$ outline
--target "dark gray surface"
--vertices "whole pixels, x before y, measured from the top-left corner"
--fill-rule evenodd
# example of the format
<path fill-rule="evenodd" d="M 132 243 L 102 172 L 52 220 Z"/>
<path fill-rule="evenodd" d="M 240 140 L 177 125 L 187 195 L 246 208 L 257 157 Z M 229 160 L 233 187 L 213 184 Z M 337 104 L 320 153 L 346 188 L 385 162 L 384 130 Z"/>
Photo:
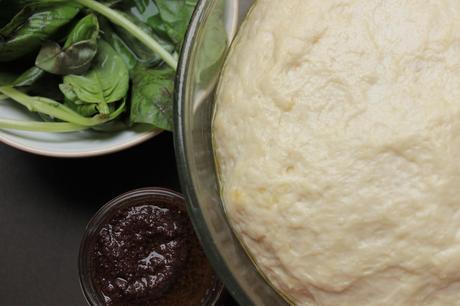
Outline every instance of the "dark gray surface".
<path fill-rule="evenodd" d="M 163 133 L 146 143 L 120 153 L 102 157 L 83 159 L 59 159 L 36 156 L 16 150 L 0 143 L 0 305 L 17 306 L 76 306 L 86 305 L 79 288 L 77 268 L 77 261 L 80 239 L 86 224 L 99 207 L 114 197 L 129 190 L 148 186 L 159 186 L 179 190 L 171 134 Z"/>

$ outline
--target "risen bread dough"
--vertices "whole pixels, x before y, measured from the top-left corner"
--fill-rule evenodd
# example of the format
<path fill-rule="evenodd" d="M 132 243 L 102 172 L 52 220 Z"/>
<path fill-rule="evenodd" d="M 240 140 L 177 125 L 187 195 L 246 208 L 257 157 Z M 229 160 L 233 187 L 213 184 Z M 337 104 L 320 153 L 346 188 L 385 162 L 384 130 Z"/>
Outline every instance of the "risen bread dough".
<path fill-rule="evenodd" d="M 258 0 L 242 28 L 227 61 L 218 91 L 214 131 L 216 155 L 220 170 L 223 198 L 231 222 L 260 268 L 274 286 L 298 304 L 307 305 L 361 306 L 460 305 L 460 1 L 456 0 L 285 0 Z"/>

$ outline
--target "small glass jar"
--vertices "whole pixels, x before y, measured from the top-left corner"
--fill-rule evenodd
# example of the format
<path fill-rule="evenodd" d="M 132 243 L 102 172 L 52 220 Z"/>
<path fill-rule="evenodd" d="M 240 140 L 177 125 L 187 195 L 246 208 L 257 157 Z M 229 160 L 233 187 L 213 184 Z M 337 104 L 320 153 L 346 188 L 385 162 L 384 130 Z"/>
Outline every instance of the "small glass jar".
<path fill-rule="evenodd" d="M 92 254 L 96 244 L 98 234 L 102 226 L 111 220 L 120 210 L 141 205 L 147 203 L 168 203 L 183 206 L 185 211 L 185 201 L 181 194 L 174 191 L 162 188 L 153 188 L 144 188 L 131 191 L 123 194 L 106 203 L 93 217 L 88 224 L 84 233 L 80 247 L 79 258 L 79 272 L 80 284 L 85 297 L 89 305 L 94 306 L 103 306 L 107 305 L 101 293 L 96 290 L 93 278 L 94 266 Z M 218 302 L 223 290 L 223 284 L 214 276 L 215 281 L 207 290 L 205 295 L 202 299 L 201 306 L 210 306 L 214 305 Z"/>

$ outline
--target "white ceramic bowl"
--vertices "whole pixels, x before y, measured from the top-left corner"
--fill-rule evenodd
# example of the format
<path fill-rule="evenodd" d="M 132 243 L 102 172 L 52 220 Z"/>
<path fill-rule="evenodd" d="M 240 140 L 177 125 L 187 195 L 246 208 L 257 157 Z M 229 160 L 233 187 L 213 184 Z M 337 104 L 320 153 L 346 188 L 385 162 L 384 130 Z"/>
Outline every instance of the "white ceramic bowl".
<path fill-rule="evenodd" d="M 135 128 L 113 133 L 90 131 L 63 133 L 34 132 L 0 129 L 0 141 L 11 146 L 21 150 L 36 154 L 55 157 L 85 157 L 102 155 L 122 150 L 128 148 L 145 141 L 153 137 L 161 132 L 161 130 L 146 126 L 137 126 Z M 23 107 L 16 105 L 14 101 L 0 100 L 0 118 L 19 120 L 40 120 L 37 116 L 28 112 Z"/>

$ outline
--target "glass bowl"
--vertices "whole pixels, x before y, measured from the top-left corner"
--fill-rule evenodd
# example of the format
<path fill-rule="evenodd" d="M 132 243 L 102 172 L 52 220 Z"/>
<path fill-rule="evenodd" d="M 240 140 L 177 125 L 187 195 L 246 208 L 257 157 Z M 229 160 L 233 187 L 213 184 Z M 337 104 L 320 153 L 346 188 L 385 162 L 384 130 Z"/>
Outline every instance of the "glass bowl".
<path fill-rule="evenodd" d="M 134 190 L 123 194 L 113 199 L 100 208 L 90 221 L 87 226 L 80 245 L 78 268 L 79 272 L 80 286 L 88 304 L 92 306 L 101 306 L 106 304 L 102 299 L 101 295 L 95 288 L 92 276 L 94 269 L 94 265 L 92 259 L 92 254 L 100 228 L 120 210 L 142 204 L 149 203 L 165 203 L 170 205 L 181 206 L 185 205 L 183 196 L 176 192 L 168 189 L 155 187 L 148 187 Z M 223 286 L 221 282 L 214 277 L 213 285 L 207 290 L 201 302 L 201 306 L 213 306 L 218 304 L 223 291 Z"/>
<path fill-rule="evenodd" d="M 186 198 L 189 214 L 207 255 L 218 275 L 235 299 L 242 305 L 287 305 L 286 301 L 268 284 L 251 260 L 230 227 L 221 201 L 213 154 L 211 134 L 211 124 L 213 113 L 215 87 L 223 64 L 223 59 L 242 20 L 250 8 L 254 0 L 204 0 L 200 1 L 192 19 L 183 47 L 177 74 L 175 97 L 175 146 L 181 185 Z"/>

